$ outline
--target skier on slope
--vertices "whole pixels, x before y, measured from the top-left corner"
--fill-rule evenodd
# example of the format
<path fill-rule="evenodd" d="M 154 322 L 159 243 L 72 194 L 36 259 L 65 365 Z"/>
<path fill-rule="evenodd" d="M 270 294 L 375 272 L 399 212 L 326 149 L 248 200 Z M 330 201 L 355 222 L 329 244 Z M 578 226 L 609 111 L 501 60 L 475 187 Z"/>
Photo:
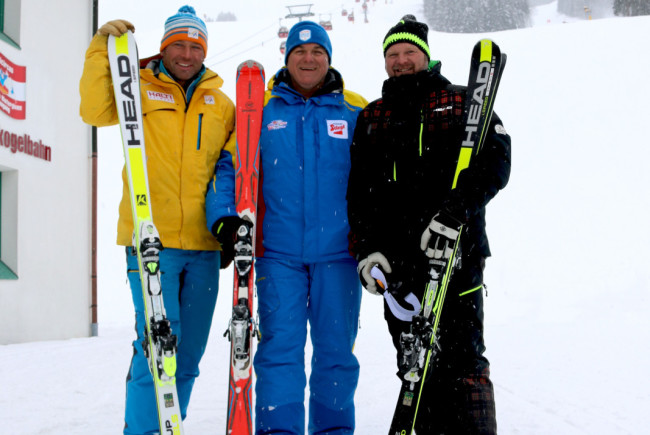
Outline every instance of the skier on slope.
<path fill-rule="evenodd" d="M 163 295 L 167 317 L 178 340 L 176 379 L 182 417 L 185 417 L 194 381 L 199 373 L 198 365 L 205 349 L 217 297 L 220 261 L 220 246 L 205 226 L 205 194 L 218 158 L 232 161 L 235 150 L 235 111 L 233 102 L 220 90 L 223 80 L 203 65 L 207 49 L 207 28 L 191 6 L 185 6 L 166 20 L 159 55 L 143 60 L 140 72 L 142 107 L 153 220 L 159 232 L 164 249 L 160 254 Z M 154 385 L 142 347 L 145 324 L 143 299 L 136 257 L 132 251 L 133 222 L 127 181 L 123 173 L 123 194 L 118 225 L 118 244 L 126 246 L 127 269 L 136 315 L 137 338 L 133 343 L 133 356 L 127 378 L 124 434 L 151 434 L 159 431 Z M 113 20 L 103 25 L 93 38 L 87 51 L 80 85 L 81 101 L 80 113 L 84 121 L 95 126 L 113 125 L 118 123 L 107 53 L 107 35 L 119 36 L 135 27 L 126 20 Z"/>
<path fill-rule="evenodd" d="M 460 144 L 464 138 L 463 113 L 465 94 L 463 87 L 451 85 L 440 73 L 440 62 L 430 62 L 427 25 L 408 15 L 388 31 L 383 44 L 386 71 L 389 77 L 383 84 L 382 98 L 369 104 L 359 116 L 351 148 L 352 163 L 347 197 L 351 232 L 351 249 L 359 261 L 359 272 L 362 283 L 368 291 L 377 295 L 378 287 L 370 272 L 374 265 L 382 269 L 394 295 L 408 309 L 402 298 L 411 292 L 421 301 L 429 275 L 428 255 L 440 237 L 446 239 L 445 235 L 435 232 L 434 221 L 453 229 L 465 224 L 460 244 L 461 256 L 459 269 L 454 272 L 443 307 L 439 336 L 440 351 L 430 367 L 420 403 L 415 429 L 418 434 L 491 434 L 497 432 L 493 389 L 489 375 L 489 361 L 484 357 L 483 324 L 483 269 L 490 252 L 485 230 L 485 206 L 507 183 L 510 171 L 510 139 L 497 116 L 493 116 L 483 148 L 460 175 L 456 187 L 452 186 L 459 159 Z M 410 321 L 400 319 L 385 302 L 384 315 L 400 361 L 401 355 L 400 334 L 410 330 Z"/>
<path fill-rule="evenodd" d="M 260 142 L 260 185 L 257 226 L 256 269 L 261 339 L 254 360 L 256 376 L 256 433 L 305 434 L 304 390 L 306 385 L 304 350 L 309 323 L 313 352 L 310 381 L 308 433 L 351 434 L 355 428 L 354 397 L 360 367 L 352 351 L 357 332 L 361 293 L 354 260 L 348 252 L 346 194 L 350 158 L 349 147 L 357 116 L 367 102 L 359 95 L 344 89 L 341 73 L 331 67 L 332 47 L 326 30 L 312 21 L 303 21 L 293 26 L 287 38 L 285 64 L 270 81 L 266 93 Z M 212 200 L 219 199 L 219 194 L 210 190 L 207 201 L 208 225 L 224 244 L 233 243 L 232 233 L 242 222 L 234 214 L 234 168 L 219 164 L 216 173 L 217 184 L 228 178 L 232 184 L 230 217 L 218 218 L 225 211 L 212 206 Z"/>

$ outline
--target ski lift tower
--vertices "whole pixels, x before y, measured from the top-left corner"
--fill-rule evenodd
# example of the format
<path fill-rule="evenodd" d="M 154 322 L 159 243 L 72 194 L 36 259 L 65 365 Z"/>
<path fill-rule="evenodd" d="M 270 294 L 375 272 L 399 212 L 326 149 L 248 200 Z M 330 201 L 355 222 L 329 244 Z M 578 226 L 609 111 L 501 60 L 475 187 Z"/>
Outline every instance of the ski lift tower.
<path fill-rule="evenodd" d="M 313 4 L 300 4 L 302 5 L 297 5 L 285 6 L 289 10 L 289 14 L 284 18 L 297 18 L 301 22 L 303 17 L 310 17 L 316 15 L 310 10 Z"/>

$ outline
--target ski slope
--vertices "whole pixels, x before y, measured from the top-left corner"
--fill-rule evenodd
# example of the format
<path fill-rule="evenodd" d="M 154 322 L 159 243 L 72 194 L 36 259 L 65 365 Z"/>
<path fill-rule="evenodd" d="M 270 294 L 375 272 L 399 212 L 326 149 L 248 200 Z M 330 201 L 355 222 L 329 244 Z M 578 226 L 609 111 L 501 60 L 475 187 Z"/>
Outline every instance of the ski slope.
<path fill-rule="evenodd" d="M 647 135 L 641 130 L 647 122 L 650 92 L 645 84 L 650 66 L 646 43 L 650 17 L 612 18 L 589 21 L 561 16 L 554 1 L 533 10 L 531 28 L 484 34 L 449 34 L 430 31 L 429 42 L 433 57 L 442 60 L 442 73 L 455 83 L 466 83 L 471 48 L 479 38 L 491 37 L 509 57 L 495 106 L 513 140 L 513 164 L 510 184 L 488 206 L 488 229 L 493 255 L 486 268 L 488 295 L 485 301 L 487 355 L 492 364 L 499 431 L 503 434 L 639 434 L 647 432 L 645 414 L 650 406 L 650 382 L 645 374 L 650 363 L 650 267 L 650 232 L 645 221 L 650 207 Z M 0 416 L 5 432 L 15 434 L 104 435 L 122 433 L 125 380 L 131 352 L 133 314 L 126 277 L 123 248 L 114 246 L 123 159 L 118 128 L 99 129 L 99 337 L 0 346 L 1 373 L 4 379 L 0 401 Z M 284 64 L 276 32 L 281 23 L 290 27 L 284 0 L 197 0 L 191 3 L 200 15 L 215 17 L 221 12 L 234 12 L 238 22 L 208 22 L 209 44 L 206 63 L 225 79 L 224 90 L 234 100 L 235 70 L 240 61 L 253 57 L 265 66 L 268 78 Z M 346 86 L 371 100 L 379 97 L 384 78 L 381 43 L 387 30 L 407 12 L 423 18 L 418 0 L 378 0 L 368 4 L 368 23 L 364 23 L 361 3 L 345 0 L 342 5 L 356 14 L 354 24 L 341 15 L 340 3 L 313 1 L 315 14 L 332 14 L 333 66 L 342 72 Z M 356 398 L 358 435 L 386 434 L 399 387 L 392 346 L 383 320 L 381 299 L 364 292 L 359 336 L 355 350 L 362 367 Z M 226 419 L 228 341 L 223 336 L 230 314 L 232 269 L 223 274 L 211 336 L 185 424 L 187 434 L 223 433 Z M 100 2 L 100 22 L 123 17 L 134 23 L 142 57 L 158 52 L 163 21 L 186 2 L 166 0 Z"/>

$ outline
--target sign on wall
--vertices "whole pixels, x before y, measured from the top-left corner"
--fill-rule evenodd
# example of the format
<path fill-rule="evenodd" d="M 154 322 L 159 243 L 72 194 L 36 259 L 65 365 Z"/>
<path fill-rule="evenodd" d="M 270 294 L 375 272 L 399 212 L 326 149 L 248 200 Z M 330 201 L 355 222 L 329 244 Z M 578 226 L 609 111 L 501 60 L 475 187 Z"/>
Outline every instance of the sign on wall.
<path fill-rule="evenodd" d="M 15 119 L 21 120 L 25 119 L 25 98 L 26 76 L 26 67 L 14 64 L 0 52 L 0 110 Z"/>

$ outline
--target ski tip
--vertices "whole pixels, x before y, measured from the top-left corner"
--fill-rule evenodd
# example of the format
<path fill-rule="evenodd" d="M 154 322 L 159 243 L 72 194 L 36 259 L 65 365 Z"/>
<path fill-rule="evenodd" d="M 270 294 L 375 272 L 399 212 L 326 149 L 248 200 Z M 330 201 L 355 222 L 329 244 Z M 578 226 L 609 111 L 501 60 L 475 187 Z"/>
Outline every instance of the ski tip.
<path fill-rule="evenodd" d="M 489 62 L 495 58 L 500 60 L 505 58 L 498 44 L 490 39 L 480 39 L 475 45 L 472 53 L 472 57 L 477 59 L 481 62 Z"/>
<path fill-rule="evenodd" d="M 108 39 L 109 41 L 118 40 L 124 40 L 133 39 L 134 37 L 133 33 L 131 30 L 127 29 L 127 31 L 119 36 L 115 36 L 111 34 L 108 35 Z"/>
<path fill-rule="evenodd" d="M 259 69 L 260 71 L 264 71 L 262 64 L 254 60 L 250 59 L 249 59 L 239 64 L 241 65 L 239 65 L 237 69 L 241 70 L 245 68 L 254 69 Z"/>
<path fill-rule="evenodd" d="M 246 70 L 251 71 L 255 71 L 255 70 L 259 71 L 263 81 L 265 81 L 265 75 L 264 68 L 260 62 L 250 59 L 239 64 L 237 68 L 237 77 L 238 79 L 242 72 Z"/>
<path fill-rule="evenodd" d="M 116 54 L 121 55 L 133 55 L 138 56 L 137 44 L 135 40 L 134 36 L 131 30 L 127 30 L 127 31 L 118 37 L 108 34 L 107 44 L 109 56 Z"/>
<path fill-rule="evenodd" d="M 480 40 L 476 43 L 476 47 L 494 47 L 498 48 L 499 47 L 497 43 L 493 40 L 488 38 L 485 38 Z"/>

